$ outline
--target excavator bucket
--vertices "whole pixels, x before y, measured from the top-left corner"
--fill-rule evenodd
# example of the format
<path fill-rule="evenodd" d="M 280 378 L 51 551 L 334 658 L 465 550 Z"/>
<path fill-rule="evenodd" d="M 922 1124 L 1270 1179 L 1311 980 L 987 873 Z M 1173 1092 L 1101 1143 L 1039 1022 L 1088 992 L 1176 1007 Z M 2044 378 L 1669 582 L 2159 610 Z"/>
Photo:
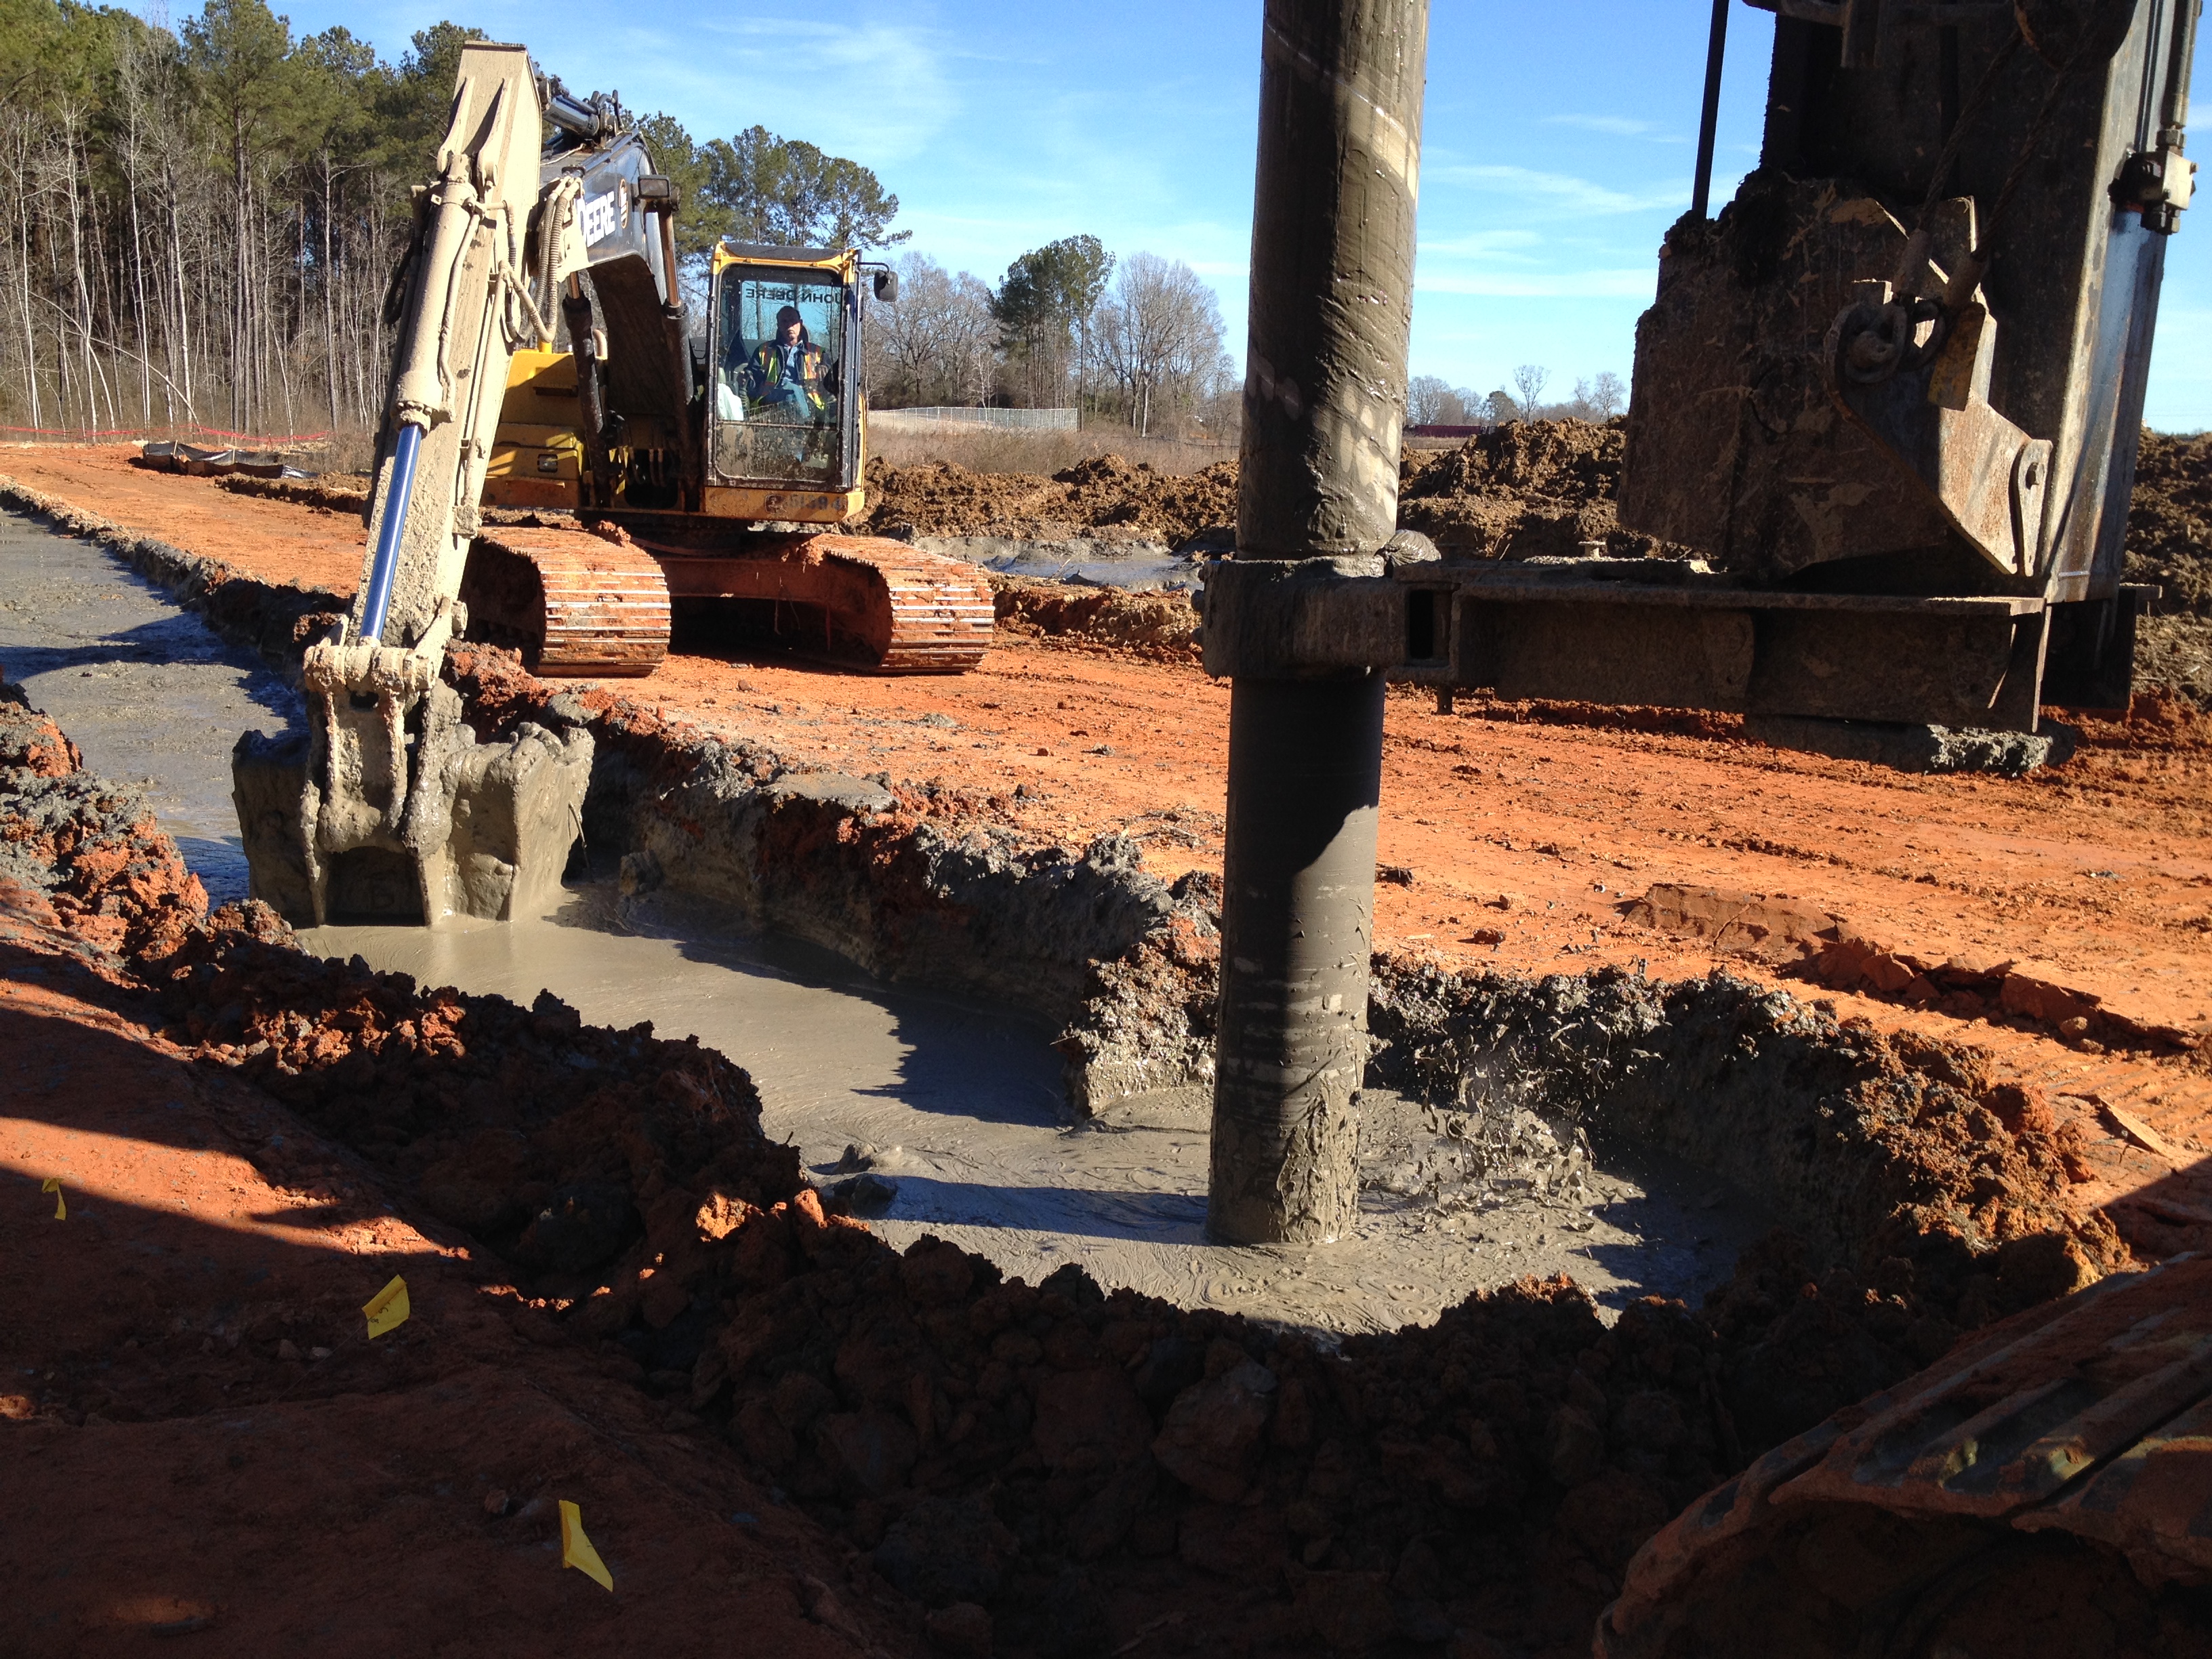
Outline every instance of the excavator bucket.
<path fill-rule="evenodd" d="M 524 724 L 501 742 L 477 742 L 462 720 L 459 694 L 437 681 L 416 698 L 373 692 L 368 710 L 349 706 L 359 693 L 344 685 L 307 686 L 314 731 L 274 738 L 247 732 L 234 750 L 234 793 L 253 893 L 298 927 L 351 922 L 430 924 L 457 915 L 500 921 L 540 913 L 553 897 L 578 838 L 594 746 L 587 731 Z"/>

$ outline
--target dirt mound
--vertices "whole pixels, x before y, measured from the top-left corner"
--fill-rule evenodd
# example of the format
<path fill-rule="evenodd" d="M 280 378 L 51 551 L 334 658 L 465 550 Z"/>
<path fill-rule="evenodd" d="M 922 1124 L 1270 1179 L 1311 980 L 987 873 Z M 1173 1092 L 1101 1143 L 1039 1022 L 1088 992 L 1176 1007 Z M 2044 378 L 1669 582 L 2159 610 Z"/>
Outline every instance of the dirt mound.
<path fill-rule="evenodd" d="M 2142 434 L 2125 542 L 2125 576 L 2130 580 L 2158 583 L 2163 589 L 2159 606 L 2160 613 L 2212 617 L 2212 433 L 2175 437 L 2145 428 Z"/>
<path fill-rule="evenodd" d="M 1407 451 L 1402 462 L 1400 524 L 1428 534 L 1449 554 L 1480 558 L 1577 556 L 1584 542 L 1601 542 L 1615 557 L 1679 552 L 1620 529 L 1615 507 L 1626 431 L 1620 419 L 1601 426 L 1571 419 L 1509 424 L 1448 451 Z M 1235 461 L 1222 461 L 1194 474 L 1176 477 L 1107 454 L 1052 475 L 977 473 L 949 463 L 898 467 L 878 459 L 869 463 L 870 526 L 874 532 L 1058 539 L 1083 536 L 1149 540 L 1178 547 L 1194 539 L 1226 547 L 1233 539 L 1238 471 Z"/>
<path fill-rule="evenodd" d="M 1455 450 L 1407 453 L 1402 464 L 1400 523 L 1429 535 L 1447 555 L 1486 559 L 1579 556 L 1584 543 L 1601 543 L 1610 556 L 1665 556 L 1677 550 L 1620 529 L 1616 504 L 1625 443 L 1626 421 L 1616 419 L 1600 425 L 1569 419 L 1511 423 L 1472 438 Z"/>
<path fill-rule="evenodd" d="M 2128 580 L 2157 584 L 2162 590 L 2153 615 L 2139 623 L 2136 684 L 2142 687 L 2168 686 L 2201 707 L 2212 708 L 2212 434 L 2170 435 L 2143 430 L 2125 540 L 2124 575 Z"/>
<path fill-rule="evenodd" d="M 1176 548 L 1209 531 L 1225 540 L 1236 516 L 1237 464 L 1223 461 L 1191 475 L 1172 475 L 1110 454 L 1091 459 L 1053 475 L 975 472 L 950 462 L 899 467 L 880 458 L 870 460 L 866 478 L 872 507 L 866 524 L 873 533 L 1001 537 L 1014 539 L 1058 540 L 1080 537 L 1158 543 Z"/>
<path fill-rule="evenodd" d="M 992 575 L 996 623 L 1008 632 L 1063 638 L 1075 643 L 1089 643 L 1156 660 L 1194 662 L 1201 653 L 1192 638 L 1199 620 L 1186 594 L 1081 586 L 1060 582 Z"/>
<path fill-rule="evenodd" d="M 96 950 L 118 952 L 170 948 L 206 909 L 206 894 L 141 796 L 82 773 L 78 750 L 49 718 L 29 708 L 20 686 L 0 685 L 0 882 L 41 896 L 44 908 L 64 931 Z"/>

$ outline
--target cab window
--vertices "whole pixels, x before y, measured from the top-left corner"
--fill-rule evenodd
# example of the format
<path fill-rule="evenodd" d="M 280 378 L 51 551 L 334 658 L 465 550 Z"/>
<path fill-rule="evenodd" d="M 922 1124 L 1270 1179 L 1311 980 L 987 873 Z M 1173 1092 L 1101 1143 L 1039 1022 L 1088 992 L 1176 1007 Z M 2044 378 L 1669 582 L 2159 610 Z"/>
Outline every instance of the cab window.
<path fill-rule="evenodd" d="M 714 471 L 721 478 L 801 482 L 833 488 L 840 479 L 843 416 L 840 392 L 845 343 L 843 289 L 838 280 L 806 274 L 749 271 L 740 267 L 722 271 L 716 296 L 718 345 L 714 393 Z"/>

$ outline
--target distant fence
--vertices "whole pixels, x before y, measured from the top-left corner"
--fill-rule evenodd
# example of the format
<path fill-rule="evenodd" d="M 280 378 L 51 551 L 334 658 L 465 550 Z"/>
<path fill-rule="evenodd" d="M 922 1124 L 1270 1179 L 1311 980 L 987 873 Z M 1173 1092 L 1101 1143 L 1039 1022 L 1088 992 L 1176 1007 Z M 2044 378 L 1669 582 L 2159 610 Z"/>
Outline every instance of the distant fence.
<path fill-rule="evenodd" d="M 1073 408 L 1048 409 L 941 406 L 869 410 L 871 422 L 890 426 L 909 423 L 933 426 L 963 425 L 1011 429 L 1074 430 L 1079 427 L 1079 411 Z"/>
<path fill-rule="evenodd" d="M 145 441 L 175 438 L 179 435 L 245 441 L 258 448 L 320 445 L 331 436 L 329 431 L 279 436 L 258 435 L 202 426 L 181 426 L 155 429 L 137 428 L 79 428 L 0 425 L 0 442 L 31 443 L 44 441 L 76 444 L 120 440 Z"/>

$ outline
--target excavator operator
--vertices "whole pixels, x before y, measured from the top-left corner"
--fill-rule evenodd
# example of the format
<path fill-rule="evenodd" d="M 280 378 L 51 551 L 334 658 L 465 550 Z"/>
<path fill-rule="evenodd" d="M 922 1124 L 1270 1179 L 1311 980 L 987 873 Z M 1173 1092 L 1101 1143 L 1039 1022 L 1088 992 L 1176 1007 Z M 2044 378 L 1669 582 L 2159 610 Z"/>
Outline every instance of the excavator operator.
<path fill-rule="evenodd" d="M 755 405 L 776 411 L 770 418 L 808 422 L 819 421 L 826 412 L 828 399 L 823 386 L 824 359 L 822 350 L 811 343 L 799 309 L 787 304 L 776 313 L 777 337 L 763 343 L 752 355 L 748 368 L 749 396 Z"/>

